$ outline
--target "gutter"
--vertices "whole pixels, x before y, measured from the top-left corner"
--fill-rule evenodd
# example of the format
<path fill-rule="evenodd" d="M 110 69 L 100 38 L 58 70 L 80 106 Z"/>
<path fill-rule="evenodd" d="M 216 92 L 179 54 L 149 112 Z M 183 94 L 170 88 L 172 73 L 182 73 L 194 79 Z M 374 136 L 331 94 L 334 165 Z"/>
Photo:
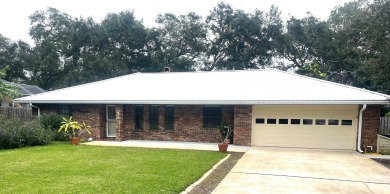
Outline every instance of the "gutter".
<path fill-rule="evenodd" d="M 40 108 L 37 106 L 31 104 L 33 103 L 30 103 L 30 106 L 38 109 L 38 117 L 40 117 Z"/>
<path fill-rule="evenodd" d="M 358 139 L 357 144 L 358 142 L 357 148 L 358 152 L 362 153 L 364 152 L 361 148 L 361 143 L 362 127 L 362 123 L 363 111 L 366 109 L 367 105 L 368 104 L 364 104 L 362 108 L 359 112 L 359 116 L 358 131 Z"/>

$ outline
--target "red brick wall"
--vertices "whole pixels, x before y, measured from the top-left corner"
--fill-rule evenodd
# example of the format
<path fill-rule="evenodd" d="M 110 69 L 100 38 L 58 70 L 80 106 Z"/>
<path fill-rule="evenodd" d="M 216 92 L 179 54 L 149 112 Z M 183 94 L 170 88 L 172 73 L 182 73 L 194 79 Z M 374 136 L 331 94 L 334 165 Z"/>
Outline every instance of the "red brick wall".
<path fill-rule="evenodd" d="M 363 113 L 362 128 L 362 146 L 373 146 L 373 147 L 374 152 L 376 150 L 377 142 L 377 133 L 379 128 L 380 122 L 380 106 L 374 105 L 368 105 L 366 109 Z M 359 111 L 363 107 L 359 106 Z"/>
<path fill-rule="evenodd" d="M 106 137 L 106 121 L 105 112 L 106 106 L 104 105 L 72 105 L 72 113 L 73 119 L 80 122 L 84 122 L 88 125 L 91 126 L 92 135 L 91 136 L 95 139 L 101 139 Z"/>
<path fill-rule="evenodd" d="M 58 112 L 58 105 L 56 104 L 33 104 L 40 108 L 40 113 L 43 114 L 55 113 L 56 115 Z"/>
<path fill-rule="evenodd" d="M 144 105 L 144 129 L 141 131 L 135 129 L 135 105 L 116 105 L 116 109 L 117 135 L 116 140 L 120 141 L 132 139 L 137 140 L 159 140 L 174 141 L 197 142 L 211 142 L 215 143 L 221 141 L 218 130 L 215 128 L 211 129 L 207 128 L 203 128 L 203 105 L 175 105 L 174 114 L 174 130 L 165 130 L 165 105 L 159 105 L 159 115 L 158 130 L 153 130 L 149 129 L 149 105 Z M 234 144 L 243 145 L 250 145 L 250 136 L 252 107 L 248 106 L 222 106 L 222 120 L 233 126 L 236 121 L 235 127 Z M 75 120 L 85 122 L 92 127 L 93 139 L 105 139 L 114 140 L 114 138 L 106 138 L 106 119 L 105 115 L 106 105 L 72 105 L 72 115 Z M 57 105 L 40 105 L 42 113 L 57 113 Z M 237 109 L 238 115 L 234 114 Z"/>
<path fill-rule="evenodd" d="M 69 105 L 71 106 L 73 119 L 74 120 L 81 122 L 85 122 L 87 125 L 91 126 L 92 135 L 91 136 L 95 139 L 102 139 L 106 138 L 106 126 L 105 109 L 105 105 Z M 41 111 L 41 114 L 53 113 L 57 114 L 58 112 L 58 105 L 56 104 L 37 104 Z M 87 134 L 85 134 L 84 137 L 91 137 Z"/>
<path fill-rule="evenodd" d="M 125 139 L 148 140 L 161 140 L 174 141 L 197 142 L 220 142 L 220 138 L 218 130 L 216 128 L 210 129 L 203 128 L 203 106 L 195 105 L 175 105 L 174 116 L 174 130 L 165 130 L 165 105 L 159 105 L 159 124 L 158 130 L 153 130 L 149 129 L 149 106 L 144 104 L 144 129 L 140 131 L 134 129 L 134 106 L 129 104 L 125 110 L 129 109 L 131 113 L 124 117 L 125 130 L 128 135 Z M 233 106 L 222 106 L 222 121 L 226 121 L 228 124 L 232 124 L 234 111 Z"/>
<path fill-rule="evenodd" d="M 203 106 L 199 105 L 176 105 L 174 112 L 174 130 L 165 130 L 165 112 L 164 105 L 159 106 L 159 130 L 149 130 L 149 105 L 144 105 L 144 128 L 141 132 L 134 129 L 135 125 L 134 118 L 135 120 L 135 105 L 116 105 L 117 122 L 117 136 L 116 140 L 122 141 L 123 140 L 133 139 L 181 141 L 196 142 L 219 142 L 220 138 L 217 129 L 207 129 L 203 128 Z M 251 145 L 252 105 L 238 105 L 236 106 L 222 106 L 222 112 L 223 116 L 222 121 L 226 121 L 230 125 L 234 125 L 234 144 L 241 145 Z M 114 139 L 106 137 L 106 130 L 105 105 L 71 105 L 74 119 L 78 121 L 85 122 L 92 127 L 93 134 L 91 135 L 95 139 Z M 365 146 L 373 146 L 376 151 L 377 133 L 379 127 L 380 107 L 375 105 L 368 105 L 363 115 L 362 138 L 362 144 Z M 41 113 L 57 113 L 57 109 L 58 105 L 44 104 L 35 104 L 41 109 Z"/>
<path fill-rule="evenodd" d="M 239 105 L 234 107 L 234 126 L 235 130 L 234 133 L 234 144 L 241 145 L 250 146 L 251 144 L 251 139 L 252 119 L 252 105 Z"/>

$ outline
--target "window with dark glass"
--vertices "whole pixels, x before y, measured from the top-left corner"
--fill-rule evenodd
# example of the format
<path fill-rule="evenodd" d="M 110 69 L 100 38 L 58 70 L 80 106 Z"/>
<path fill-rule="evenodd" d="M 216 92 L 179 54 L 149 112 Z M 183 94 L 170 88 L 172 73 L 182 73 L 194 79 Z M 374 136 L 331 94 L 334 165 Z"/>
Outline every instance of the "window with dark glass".
<path fill-rule="evenodd" d="M 267 119 L 267 124 L 276 124 L 276 119 L 272 118 L 268 118 L 270 119 Z"/>
<path fill-rule="evenodd" d="M 216 128 L 221 124 L 222 116 L 222 107 L 220 106 L 204 106 L 203 109 L 203 127 L 206 128 Z"/>
<path fill-rule="evenodd" d="M 158 130 L 158 121 L 159 109 L 158 105 L 151 105 L 149 108 L 149 117 L 150 129 L 154 130 Z"/>
<path fill-rule="evenodd" d="M 144 110 L 142 105 L 138 105 L 136 106 L 135 107 L 135 129 L 141 130 L 142 128 L 143 130 L 144 125 L 142 124 L 144 123 L 143 120 L 143 116 Z"/>
<path fill-rule="evenodd" d="M 166 105 L 165 108 L 165 129 L 168 130 L 173 130 L 174 128 L 174 106 L 172 105 Z"/>
<path fill-rule="evenodd" d="M 316 125 L 325 125 L 325 119 L 316 119 L 315 122 Z"/>
<path fill-rule="evenodd" d="M 265 119 L 263 118 L 256 118 L 255 122 L 257 123 L 255 124 L 264 124 L 265 123 Z"/>
<path fill-rule="evenodd" d="M 303 125 L 312 125 L 313 124 L 313 120 L 311 119 L 303 119 Z"/>
<path fill-rule="evenodd" d="M 302 120 L 298 119 L 291 119 L 291 124 L 300 125 L 300 121 Z"/>
<path fill-rule="evenodd" d="M 328 121 L 328 125 L 338 125 L 339 124 L 339 120 L 333 119 L 329 119 Z"/>
<path fill-rule="evenodd" d="M 288 124 L 288 119 L 279 119 L 279 124 Z"/>
<path fill-rule="evenodd" d="M 64 116 L 66 117 L 70 117 L 72 115 L 71 111 L 71 107 L 68 105 L 59 105 L 58 108 L 58 115 Z"/>
<path fill-rule="evenodd" d="M 341 125 L 352 125 L 352 120 L 342 120 L 341 123 Z"/>

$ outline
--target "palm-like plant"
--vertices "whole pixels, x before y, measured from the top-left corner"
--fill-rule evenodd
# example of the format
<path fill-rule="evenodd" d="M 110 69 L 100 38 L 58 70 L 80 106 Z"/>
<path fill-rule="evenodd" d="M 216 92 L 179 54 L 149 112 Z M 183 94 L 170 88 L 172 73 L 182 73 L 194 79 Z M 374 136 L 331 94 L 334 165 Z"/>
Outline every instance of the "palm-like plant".
<path fill-rule="evenodd" d="M 227 143 L 229 142 L 229 138 L 233 135 L 233 131 L 234 131 L 233 127 L 229 126 L 226 122 L 226 121 L 222 123 L 221 124 L 219 127 L 219 132 L 221 140 L 221 143 Z"/>
<path fill-rule="evenodd" d="M 91 134 L 90 127 L 85 124 L 85 122 L 84 121 L 81 125 L 78 121 L 72 121 L 72 116 L 68 119 L 67 120 L 64 116 L 63 118 L 63 122 L 62 120 L 61 125 L 58 131 L 59 132 L 63 131 L 64 133 L 69 134 L 69 135 L 71 138 L 75 138 L 82 134 L 82 133 L 87 132 L 90 134 Z"/>

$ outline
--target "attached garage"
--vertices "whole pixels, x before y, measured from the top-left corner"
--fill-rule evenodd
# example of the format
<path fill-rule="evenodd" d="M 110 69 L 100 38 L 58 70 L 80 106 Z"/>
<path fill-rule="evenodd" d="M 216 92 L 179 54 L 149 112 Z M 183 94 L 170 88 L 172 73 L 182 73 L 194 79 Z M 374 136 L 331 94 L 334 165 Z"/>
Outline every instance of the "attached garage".
<path fill-rule="evenodd" d="M 347 149 L 354 150 L 356 146 L 358 107 L 357 105 L 253 105 L 252 138 L 252 145 L 259 146 L 295 147 L 310 148 L 343 149 Z"/>

